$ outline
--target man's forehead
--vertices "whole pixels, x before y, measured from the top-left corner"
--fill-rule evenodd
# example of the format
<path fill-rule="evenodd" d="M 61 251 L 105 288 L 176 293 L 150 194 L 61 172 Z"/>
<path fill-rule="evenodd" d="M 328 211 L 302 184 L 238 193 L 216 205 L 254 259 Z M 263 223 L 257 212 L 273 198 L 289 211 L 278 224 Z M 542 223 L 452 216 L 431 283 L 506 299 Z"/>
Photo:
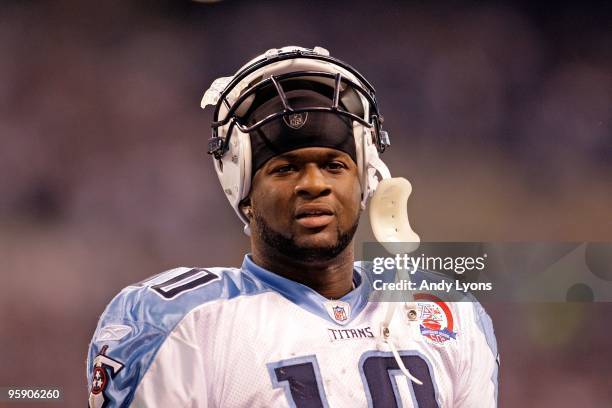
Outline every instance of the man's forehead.
<path fill-rule="evenodd" d="M 351 160 L 351 157 L 346 153 L 340 150 L 327 147 L 307 147 L 289 151 L 278 155 L 270 159 L 270 162 L 280 160 L 288 160 L 293 161 L 293 160 L 316 159 L 325 159 L 342 157 Z"/>

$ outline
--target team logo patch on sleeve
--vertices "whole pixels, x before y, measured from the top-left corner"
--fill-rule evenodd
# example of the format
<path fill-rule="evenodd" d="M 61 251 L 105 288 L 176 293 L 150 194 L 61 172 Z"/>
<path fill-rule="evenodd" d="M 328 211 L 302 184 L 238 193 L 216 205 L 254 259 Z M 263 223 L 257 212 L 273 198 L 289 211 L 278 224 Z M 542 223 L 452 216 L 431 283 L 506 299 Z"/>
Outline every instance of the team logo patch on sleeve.
<path fill-rule="evenodd" d="M 447 304 L 437 297 L 429 294 L 417 294 L 414 299 L 417 300 L 417 313 L 420 324 L 419 328 L 421 335 L 425 337 L 431 344 L 441 345 L 450 340 L 456 340 L 457 333 L 454 329 L 454 321 L 452 313 Z"/>
<path fill-rule="evenodd" d="M 107 356 L 106 353 L 108 346 L 104 345 L 96 357 L 93 362 L 92 381 L 89 399 L 89 408 L 103 408 L 107 406 L 107 401 L 104 393 L 109 381 L 109 373 L 111 378 L 116 376 L 124 366 L 122 363 Z"/>
<path fill-rule="evenodd" d="M 97 395 L 101 393 L 105 389 L 108 379 L 105 371 L 102 367 L 95 366 L 92 377 L 92 383 L 91 394 Z"/>

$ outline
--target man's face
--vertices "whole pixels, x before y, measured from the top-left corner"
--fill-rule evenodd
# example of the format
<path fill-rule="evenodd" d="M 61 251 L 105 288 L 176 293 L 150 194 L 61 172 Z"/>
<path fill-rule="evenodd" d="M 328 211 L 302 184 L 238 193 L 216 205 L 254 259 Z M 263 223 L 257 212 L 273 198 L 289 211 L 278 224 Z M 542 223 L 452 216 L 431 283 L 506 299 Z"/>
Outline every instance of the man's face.
<path fill-rule="evenodd" d="M 335 149 L 322 147 L 310 147 L 291 151 L 271 159 L 258 170 L 253 179 L 250 197 L 252 215 L 250 223 L 253 239 L 262 241 L 268 246 L 288 256 L 293 256 L 312 261 L 332 259 L 345 249 L 350 243 L 357 228 L 360 212 L 361 191 L 357 166 L 347 153 Z"/>

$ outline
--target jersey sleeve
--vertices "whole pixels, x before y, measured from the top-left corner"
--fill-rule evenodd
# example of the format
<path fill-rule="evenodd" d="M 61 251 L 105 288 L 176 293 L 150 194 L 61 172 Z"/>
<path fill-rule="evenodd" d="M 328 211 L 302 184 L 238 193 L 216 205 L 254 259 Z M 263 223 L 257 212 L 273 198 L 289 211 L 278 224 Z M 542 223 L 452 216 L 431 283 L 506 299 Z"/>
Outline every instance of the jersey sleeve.
<path fill-rule="evenodd" d="M 190 321 L 191 311 L 204 301 L 217 298 L 221 294 L 235 290 L 230 280 L 222 282 L 218 274 L 202 269 L 176 268 L 144 282 L 125 288 L 109 304 L 100 319 L 89 349 L 87 364 L 90 408 L 129 407 L 207 406 L 206 377 L 204 371 L 204 363 L 196 361 L 200 356 L 191 330 L 196 324 Z"/>
<path fill-rule="evenodd" d="M 103 315 L 89 350 L 88 361 L 88 383 L 90 388 L 89 401 L 89 408 L 114 407 L 128 407 L 133 399 L 134 393 L 143 375 L 147 370 L 158 349 L 165 339 L 165 333 L 154 326 L 141 322 L 137 322 L 114 316 Z"/>
<path fill-rule="evenodd" d="M 464 302 L 460 305 L 466 309 L 467 326 L 467 338 L 461 351 L 462 355 L 463 366 L 458 379 L 458 391 L 454 406 L 458 408 L 484 408 L 497 407 L 499 357 L 496 340 L 491 319 L 481 305 L 475 299 L 474 302 Z"/>

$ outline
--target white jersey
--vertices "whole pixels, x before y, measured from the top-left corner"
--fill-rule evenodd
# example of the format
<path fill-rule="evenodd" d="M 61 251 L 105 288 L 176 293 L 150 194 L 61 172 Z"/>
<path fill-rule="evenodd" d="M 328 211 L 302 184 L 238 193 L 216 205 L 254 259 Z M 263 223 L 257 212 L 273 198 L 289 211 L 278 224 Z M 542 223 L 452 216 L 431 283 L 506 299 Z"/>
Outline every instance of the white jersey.
<path fill-rule="evenodd" d="M 380 331 L 389 304 L 368 302 L 371 290 L 359 263 L 355 264 L 354 281 L 356 288 L 338 301 L 328 300 L 309 288 L 259 267 L 247 255 L 241 268 L 173 269 L 137 285 L 127 287 L 110 303 L 100 320 L 91 344 L 88 359 L 89 407 L 349 407 L 495 407 L 497 398 L 497 349 L 490 319 L 477 302 L 448 303 L 417 295 L 416 314 L 409 314 L 403 304 L 398 306 L 389 326 L 392 341 L 398 352 L 396 357 Z M 398 359 L 422 385 L 408 379 L 400 369 Z"/>

